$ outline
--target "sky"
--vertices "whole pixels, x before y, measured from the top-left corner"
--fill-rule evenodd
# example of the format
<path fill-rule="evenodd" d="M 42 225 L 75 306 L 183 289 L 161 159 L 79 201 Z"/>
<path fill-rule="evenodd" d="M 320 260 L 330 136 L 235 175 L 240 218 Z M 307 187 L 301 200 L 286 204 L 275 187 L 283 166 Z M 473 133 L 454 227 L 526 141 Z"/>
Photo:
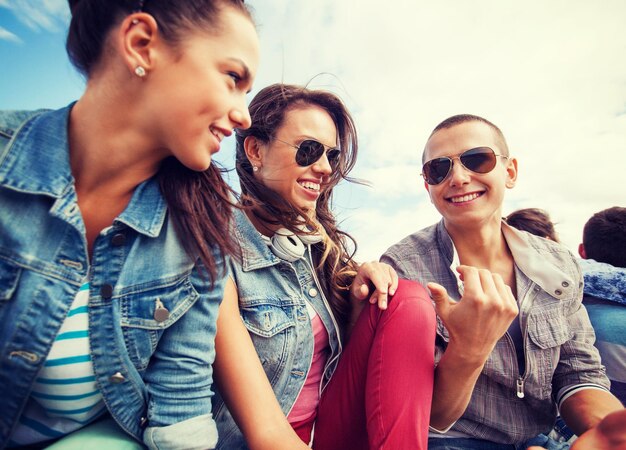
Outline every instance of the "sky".
<path fill-rule="evenodd" d="M 251 0 L 261 42 L 261 64 L 250 99 L 261 88 L 275 82 L 302 84 L 337 92 L 353 114 L 359 134 L 359 158 L 352 176 L 370 181 L 370 186 L 343 183 L 336 189 L 334 209 L 342 227 L 358 241 L 358 260 L 376 260 L 388 247 L 409 234 L 440 220 L 428 197 L 421 178 L 421 153 L 430 131 L 442 120 L 459 112 L 481 115 L 498 125 L 506 136 L 511 154 L 518 159 L 519 176 L 516 187 L 506 193 L 503 215 L 524 207 L 541 207 L 551 214 L 563 244 L 576 253 L 585 221 L 595 212 L 613 206 L 626 206 L 626 4 L 623 0 L 584 1 L 578 0 L 493 0 L 453 1 L 397 0 L 389 6 L 367 0 Z M 0 0 L 0 109 L 60 108 L 81 95 L 85 83 L 67 61 L 63 43 L 70 14 L 65 0 Z M 234 167 L 234 141 L 226 142 L 217 159 L 227 167 Z"/>

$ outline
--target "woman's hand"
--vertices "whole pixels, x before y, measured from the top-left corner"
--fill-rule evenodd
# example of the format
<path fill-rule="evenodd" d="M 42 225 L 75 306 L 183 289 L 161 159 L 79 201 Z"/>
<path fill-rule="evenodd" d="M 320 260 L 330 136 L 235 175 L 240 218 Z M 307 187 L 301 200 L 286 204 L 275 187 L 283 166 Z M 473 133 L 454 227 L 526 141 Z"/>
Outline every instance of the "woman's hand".
<path fill-rule="evenodd" d="M 388 296 L 394 294 L 398 285 L 398 277 L 394 269 L 386 263 L 382 263 L 375 261 L 361 264 L 350 288 L 350 298 L 354 306 L 369 298 L 369 302 L 373 304 L 377 303 L 379 308 L 383 310 L 387 308 L 388 300 Z"/>

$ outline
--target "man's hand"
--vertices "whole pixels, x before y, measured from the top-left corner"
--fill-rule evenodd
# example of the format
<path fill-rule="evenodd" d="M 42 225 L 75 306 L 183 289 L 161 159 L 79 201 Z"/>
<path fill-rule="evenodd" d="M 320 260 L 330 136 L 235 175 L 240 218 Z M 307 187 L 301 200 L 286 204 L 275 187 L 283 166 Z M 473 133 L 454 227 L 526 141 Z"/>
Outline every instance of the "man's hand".
<path fill-rule="evenodd" d="M 571 450 L 626 450 L 626 409 L 622 409 L 606 416 L 597 426 L 590 429 L 575 440 L 571 447 Z M 533 446 L 527 450 L 545 450 L 543 447 Z"/>
<path fill-rule="evenodd" d="M 606 416 L 597 426 L 590 429 L 579 437 L 572 446 L 570 450 L 626 450 L 626 409 L 614 412 Z"/>
<path fill-rule="evenodd" d="M 437 313 L 441 318 L 449 333 L 451 346 L 462 346 L 463 353 L 476 361 L 480 359 L 484 363 L 498 341 L 504 334 L 512 321 L 519 313 L 517 303 L 509 286 L 505 285 L 501 276 L 484 269 L 461 265 L 457 269 L 464 284 L 464 293 L 460 302 L 450 300 L 444 287 L 435 283 L 429 283 L 428 287 L 435 303 Z"/>

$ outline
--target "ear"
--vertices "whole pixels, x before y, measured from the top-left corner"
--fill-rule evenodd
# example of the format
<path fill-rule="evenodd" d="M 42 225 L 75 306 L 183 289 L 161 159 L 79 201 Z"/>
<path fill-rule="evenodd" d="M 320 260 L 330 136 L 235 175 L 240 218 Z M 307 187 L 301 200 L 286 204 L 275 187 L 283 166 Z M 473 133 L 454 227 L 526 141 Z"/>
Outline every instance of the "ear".
<path fill-rule="evenodd" d="M 587 259 L 585 248 L 583 243 L 580 243 L 578 247 L 578 251 L 579 255 L 582 259 Z"/>
<path fill-rule="evenodd" d="M 247 136 L 244 141 L 244 149 L 247 157 L 250 162 L 253 166 L 262 167 L 262 158 L 263 160 L 262 151 L 263 143 L 253 136 Z"/>
<path fill-rule="evenodd" d="M 425 180 L 423 183 L 425 188 L 428 193 L 431 203 L 433 203 L 431 194 L 430 190 L 430 186 Z"/>
<path fill-rule="evenodd" d="M 507 161 L 506 171 L 507 173 L 506 186 L 508 189 L 512 189 L 516 183 L 518 171 L 517 160 L 514 158 L 509 158 Z"/>
<path fill-rule="evenodd" d="M 159 40 L 158 33 L 158 26 L 154 17 L 146 13 L 135 13 L 126 17 L 119 28 L 119 41 L 121 48 L 121 53 L 125 64 L 131 73 L 136 74 L 136 67 L 142 67 L 146 73 L 153 69 L 155 65 L 156 54 L 158 53 L 157 46 Z"/>

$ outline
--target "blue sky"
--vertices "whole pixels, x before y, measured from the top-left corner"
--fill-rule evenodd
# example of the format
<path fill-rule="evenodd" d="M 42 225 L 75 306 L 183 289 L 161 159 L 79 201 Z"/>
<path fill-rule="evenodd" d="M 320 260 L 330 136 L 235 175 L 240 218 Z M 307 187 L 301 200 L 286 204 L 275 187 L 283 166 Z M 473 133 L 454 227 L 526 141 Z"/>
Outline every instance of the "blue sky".
<path fill-rule="evenodd" d="M 521 207 L 542 207 L 552 214 L 564 244 L 574 251 L 580 239 L 582 227 L 590 214 L 614 205 L 626 206 L 624 175 L 626 164 L 626 39 L 626 1 L 608 0 L 598 3 L 583 0 L 519 1 L 507 0 L 442 1 L 397 0 L 392 8 L 367 0 L 252 0 L 261 41 L 261 65 L 254 89 L 279 81 L 328 88 L 341 96 L 355 116 L 360 138 L 360 157 L 352 175 L 371 181 L 372 187 L 342 185 L 336 194 L 335 210 L 345 228 L 358 239 L 361 260 L 376 259 L 389 246 L 411 232 L 439 220 L 419 179 L 421 150 L 431 129 L 444 118 L 457 113 L 475 113 L 496 122 L 506 135 L 512 155 L 518 158 L 520 170 L 517 187 L 507 193 L 503 214 Z M 67 60 L 64 48 L 65 30 L 69 14 L 65 0 L 0 0 L 0 109 L 58 108 L 79 97 L 84 84 Z M 233 167 L 232 141 L 218 155 L 226 166 Z"/>
<path fill-rule="evenodd" d="M 54 14 L 57 10 L 53 9 L 37 17 L 29 16 L 26 9 L 14 10 L 15 6 L 8 8 L 9 0 L 0 0 L 0 61 L 2 61 L 2 70 L 0 90 L 0 106 L 4 109 L 32 109 L 44 107 L 60 107 L 81 94 L 84 84 L 81 78 L 72 68 L 67 58 L 64 47 L 65 31 L 68 15 Z M 12 1 L 11 5 L 24 6 L 30 2 Z M 64 7 L 67 2 L 58 2 Z"/>

